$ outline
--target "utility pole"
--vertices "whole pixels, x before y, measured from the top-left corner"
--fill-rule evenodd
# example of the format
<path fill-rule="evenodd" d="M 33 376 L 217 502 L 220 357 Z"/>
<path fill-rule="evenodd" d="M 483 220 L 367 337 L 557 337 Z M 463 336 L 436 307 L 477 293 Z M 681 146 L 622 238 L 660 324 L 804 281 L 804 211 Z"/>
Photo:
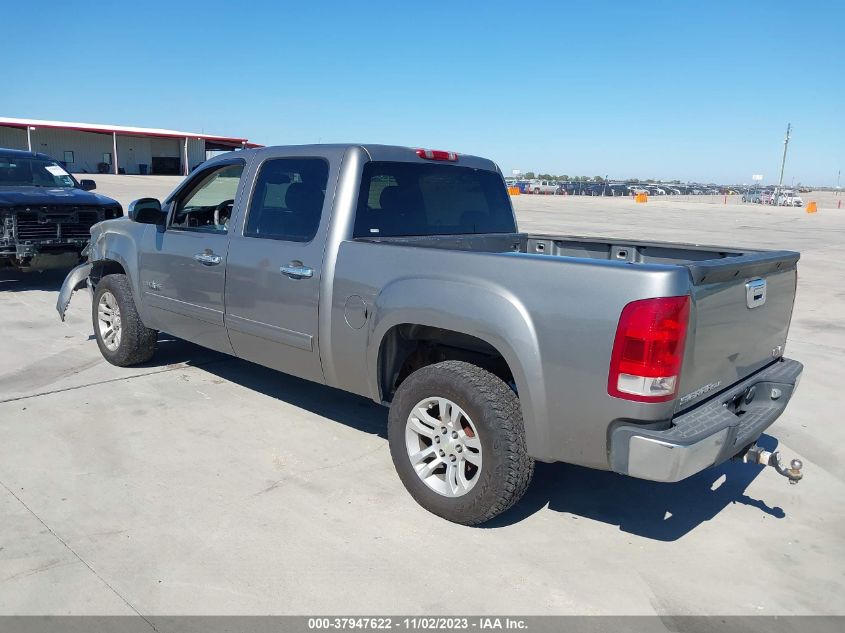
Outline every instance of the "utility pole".
<path fill-rule="evenodd" d="M 786 136 L 784 142 L 784 148 L 778 186 L 775 192 L 774 204 L 777 205 L 778 201 L 779 194 L 782 187 L 783 181 L 784 171 L 788 145 L 790 138 L 791 125 L 792 124 L 788 123 L 786 132 Z"/>

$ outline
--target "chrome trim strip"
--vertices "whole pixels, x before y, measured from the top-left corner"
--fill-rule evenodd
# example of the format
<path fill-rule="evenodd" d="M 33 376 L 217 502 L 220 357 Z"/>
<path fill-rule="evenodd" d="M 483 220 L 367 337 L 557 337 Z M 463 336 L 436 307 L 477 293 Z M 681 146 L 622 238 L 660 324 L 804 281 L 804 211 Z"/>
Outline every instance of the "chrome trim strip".
<path fill-rule="evenodd" d="M 313 351 L 313 336 L 303 333 L 268 324 L 231 314 L 226 314 L 225 323 L 228 329 L 267 340 L 284 344 L 307 351 Z"/>

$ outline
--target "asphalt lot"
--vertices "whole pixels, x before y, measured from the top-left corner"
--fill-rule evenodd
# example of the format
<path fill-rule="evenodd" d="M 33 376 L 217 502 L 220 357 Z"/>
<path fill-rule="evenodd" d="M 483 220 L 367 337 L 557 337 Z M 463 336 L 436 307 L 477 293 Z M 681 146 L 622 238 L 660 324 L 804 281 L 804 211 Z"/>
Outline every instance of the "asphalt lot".
<path fill-rule="evenodd" d="M 385 436 L 386 410 L 364 399 L 296 379 L 164 337 L 156 357 L 143 368 L 115 368 L 103 361 L 94 342 L 87 296 L 76 294 L 64 324 L 53 309 L 63 274 L 0 274 L 0 314 L 3 326 L 0 360 L 0 614 L 343 614 L 843 614 L 845 582 L 845 468 L 841 459 L 845 430 L 842 424 L 845 335 L 845 259 L 845 216 L 830 193 L 817 213 L 715 201 L 652 199 L 644 206 L 627 199 L 521 196 L 514 199 L 523 230 L 801 250 L 799 293 L 786 355 L 806 364 L 801 389 L 764 442 L 805 462 L 805 480 L 794 487 L 770 470 L 730 463 L 677 484 L 661 485 L 566 465 L 539 465 L 530 491 L 517 507 L 482 529 L 452 525 L 418 508 L 393 471 Z M 149 195 L 163 198 L 178 178 L 98 177 L 99 191 L 122 200 Z"/>

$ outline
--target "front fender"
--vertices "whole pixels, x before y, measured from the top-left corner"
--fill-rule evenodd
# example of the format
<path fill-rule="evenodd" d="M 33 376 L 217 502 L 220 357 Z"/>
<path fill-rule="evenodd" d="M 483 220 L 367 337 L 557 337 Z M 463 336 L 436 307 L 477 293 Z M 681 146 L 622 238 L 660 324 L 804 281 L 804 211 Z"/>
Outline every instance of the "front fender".
<path fill-rule="evenodd" d="M 139 225 L 124 218 L 106 221 L 95 226 L 99 228 L 97 233 L 92 232 L 92 238 L 89 253 L 89 262 L 110 261 L 120 264 L 128 278 L 136 305 L 141 312 L 141 296 L 139 284 L 138 265 L 138 242 L 143 236 L 143 230 L 148 225 Z"/>
<path fill-rule="evenodd" d="M 79 265 L 72 269 L 66 277 L 58 296 L 56 307 L 62 321 L 65 321 L 65 314 L 73 293 L 81 283 L 87 279 L 92 268 L 92 264 L 88 262 Z"/>
<path fill-rule="evenodd" d="M 514 377 L 520 399 L 529 454 L 539 454 L 548 436 L 548 415 L 543 377 L 541 352 L 535 327 L 531 317 L 523 304 L 506 288 L 497 285 L 432 277 L 398 279 L 384 287 L 374 300 L 367 354 L 368 380 L 371 392 L 381 401 L 378 368 L 380 347 L 385 335 L 396 325 L 415 324 L 445 329 L 473 336 L 484 341 L 496 349 L 506 361 Z"/>

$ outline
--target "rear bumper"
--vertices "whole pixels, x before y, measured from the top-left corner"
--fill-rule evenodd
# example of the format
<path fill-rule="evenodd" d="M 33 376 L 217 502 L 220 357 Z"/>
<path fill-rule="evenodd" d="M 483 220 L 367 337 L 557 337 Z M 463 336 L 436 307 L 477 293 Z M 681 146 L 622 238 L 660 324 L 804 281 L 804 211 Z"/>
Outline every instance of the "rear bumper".
<path fill-rule="evenodd" d="M 796 389 L 803 370 L 802 364 L 794 360 L 782 359 L 698 406 L 675 417 L 668 429 L 654 429 L 632 424 L 624 424 L 614 427 L 610 434 L 610 466 L 613 471 L 642 479 L 666 482 L 676 482 L 733 457 L 755 441 L 781 415 Z"/>

